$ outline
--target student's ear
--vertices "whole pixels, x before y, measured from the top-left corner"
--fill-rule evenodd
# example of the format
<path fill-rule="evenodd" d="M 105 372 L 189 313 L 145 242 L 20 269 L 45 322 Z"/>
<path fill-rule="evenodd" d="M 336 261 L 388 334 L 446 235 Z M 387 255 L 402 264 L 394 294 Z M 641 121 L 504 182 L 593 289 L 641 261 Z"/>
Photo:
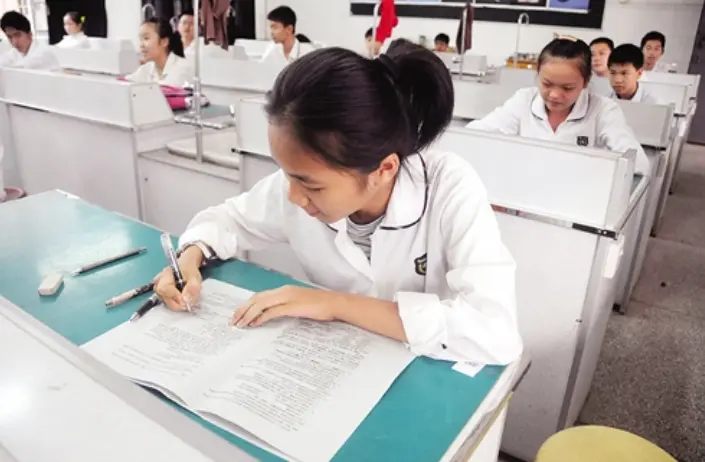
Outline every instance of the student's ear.
<path fill-rule="evenodd" d="M 644 70 L 643 72 L 643 68 L 641 68 L 637 70 L 636 74 L 637 76 L 637 80 L 638 80 L 642 77 Z"/>
<path fill-rule="evenodd" d="M 372 175 L 377 180 L 373 186 L 378 186 L 378 183 L 388 183 L 394 181 L 400 168 L 401 164 L 400 158 L 396 153 L 392 153 L 382 160 L 377 170 Z"/>

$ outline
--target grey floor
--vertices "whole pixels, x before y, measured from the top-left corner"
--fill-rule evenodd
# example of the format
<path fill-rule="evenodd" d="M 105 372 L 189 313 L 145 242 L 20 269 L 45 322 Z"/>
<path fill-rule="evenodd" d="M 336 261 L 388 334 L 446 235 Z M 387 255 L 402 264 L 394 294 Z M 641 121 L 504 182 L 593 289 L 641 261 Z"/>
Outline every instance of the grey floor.
<path fill-rule="evenodd" d="M 657 444 L 683 462 L 705 462 L 705 147 L 686 146 L 674 194 L 669 197 L 663 225 L 657 237 L 650 240 L 641 277 L 635 289 L 626 315 L 612 315 L 591 392 L 580 418 L 583 423 L 613 426 L 633 432 Z"/>

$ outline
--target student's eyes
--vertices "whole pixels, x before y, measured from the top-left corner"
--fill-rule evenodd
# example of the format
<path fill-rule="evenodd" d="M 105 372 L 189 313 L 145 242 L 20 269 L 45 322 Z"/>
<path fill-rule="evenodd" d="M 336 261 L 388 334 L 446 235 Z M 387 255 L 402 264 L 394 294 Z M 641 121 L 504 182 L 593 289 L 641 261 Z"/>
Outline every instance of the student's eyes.
<path fill-rule="evenodd" d="M 309 192 L 313 193 L 317 193 L 323 191 L 324 188 L 322 187 L 314 187 L 304 186 L 305 189 Z"/>

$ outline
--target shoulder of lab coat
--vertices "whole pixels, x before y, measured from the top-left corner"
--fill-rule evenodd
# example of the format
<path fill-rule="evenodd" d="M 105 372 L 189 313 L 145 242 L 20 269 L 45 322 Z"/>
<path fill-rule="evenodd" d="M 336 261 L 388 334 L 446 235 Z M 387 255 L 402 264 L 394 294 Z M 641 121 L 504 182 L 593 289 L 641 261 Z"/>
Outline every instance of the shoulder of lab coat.
<path fill-rule="evenodd" d="M 90 43 L 87 36 L 83 33 L 72 35 L 65 35 L 59 43 L 54 46 L 61 48 L 90 48 Z"/>
<path fill-rule="evenodd" d="M 133 73 L 126 76 L 127 80 L 138 83 L 157 83 L 170 86 L 181 87 L 187 82 L 193 80 L 194 72 L 193 64 L 186 59 L 171 53 L 168 58 L 161 78 L 158 77 L 153 60 L 142 65 Z"/>
<path fill-rule="evenodd" d="M 445 274 L 440 279 L 445 280 L 450 290 L 443 294 L 399 291 L 395 296 L 410 348 L 415 354 L 448 360 L 471 360 L 494 364 L 506 364 L 516 359 L 523 348 L 518 332 L 515 295 L 515 262 L 502 242 L 494 213 L 489 205 L 484 187 L 469 163 L 454 154 L 429 152 L 424 155 L 429 181 L 429 207 L 440 220 L 432 225 L 433 239 L 441 239 Z M 278 171 L 257 183 L 250 191 L 200 213 L 194 218 L 181 238 L 181 246 L 201 240 L 211 246 L 221 259 L 233 258 L 238 250 L 256 250 L 277 242 L 287 242 L 287 228 L 300 220 L 316 220 L 288 201 L 288 181 L 282 172 Z M 321 234 L 311 236 L 311 245 L 318 247 L 318 239 L 336 239 L 329 227 L 317 221 Z M 307 252 L 311 249 L 294 249 L 295 253 Z M 309 274 L 310 279 L 315 282 L 316 274 Z M 404 259 L 409 254 L 401 249 Z"/>
<path fill-rule="evenodd" d="M 611 151 L 622 153 L 632 149 L 636 150 L 635 172 L 645 175 L 649 173 L 649 162 L 643 149 L 632 130 L 628 125 L 621 109 L 617 103 L 613 100 L 599 95 L 591 94 L 591 104 L 597 105 L 596 134 L 599 141 L 599 145 Z"/>
<path fill-rule="evenodd" d="M 18 68 L 42 70 L 56 70 L 60 69 L 59 62 L 49 47 L 38 43 L 34 39 L 26 56 L 22 56 L 20 53 L 13 49 L 7 52 L 6 61 L 0 58 L 0 67 L 6 66 Z"/>
<path fill-rule="evenodd" d="M 502 105 L 494 110 L 489 114 L 481 119 L 470 122 L 467 126 L 467 128 L 493 132 L 498 132 L 509 135 L 518 135 L 520 130 L 520 121 L 523 115 L 531 111 L 531 103 L 538 93 L 538 89 L 534 87 L 519 89 L 515 94 Z"/>

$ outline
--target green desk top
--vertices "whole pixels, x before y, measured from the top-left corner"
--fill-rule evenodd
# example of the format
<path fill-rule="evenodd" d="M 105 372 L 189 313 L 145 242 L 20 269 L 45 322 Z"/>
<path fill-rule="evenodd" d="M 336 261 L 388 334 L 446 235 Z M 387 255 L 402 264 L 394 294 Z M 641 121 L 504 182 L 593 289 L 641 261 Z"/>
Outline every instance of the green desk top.
<path fill-rule="evenodd" d="M 166 264 L 159 241 L 159 231 L 150 227 L 57 192 L 49 192 L 0 205 L 0 294 L 77 345 L 84 343 L 127 320 L 147 295 L 108 311 L 103 303 L 115 295 L 148 282 Z M 487 366 L 474 379 L 453 371 L 450 363 L 418 357 L 401 375 L 378 404 L 335 456 L 334 461 L 431 461 L 440 459 L 494 385 L 504 368 Z M 286 277 L 240 261 L 231 261 L 209 271 L 209 276 L 255 291 L 267 289 L 295 282 Z M 66 277 L 62 291 L 53 298 L 41 298 L 36 290 L 46 274 L 57 271 L 68 272 L 84 264 L 140 246 L 149 248 L 146 253 L 104 269 L 76 277 Z M 276 461 L 280 459 L 182 410 L 192 418 L 261 460 Z"/>
<path fill-rule="evenodd" d="M 229 106 L 213 104 L 209 104 L 209 105 L 202 108 L 202 117 L 206 119 L 226 116 L 230 116 L 230 111 Z M 191 110 L 185 109 L 183 110 L 174 110 L 174 115 L 187 115 Z"/>

